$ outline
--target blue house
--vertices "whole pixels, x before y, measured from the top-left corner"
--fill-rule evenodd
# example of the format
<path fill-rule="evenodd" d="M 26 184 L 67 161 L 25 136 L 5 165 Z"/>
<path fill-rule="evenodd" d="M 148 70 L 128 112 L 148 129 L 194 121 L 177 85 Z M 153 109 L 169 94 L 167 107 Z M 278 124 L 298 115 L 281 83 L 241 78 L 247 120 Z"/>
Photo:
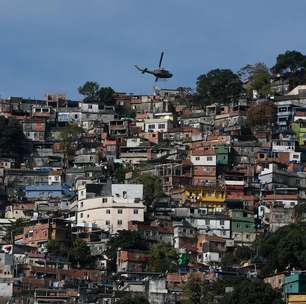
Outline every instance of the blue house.
<path fill-rule="evenodd" d="M 306 293 L 306 273 L 294 273 L 290 275 L 285 277 L 283 286 L 283 290 L 285 294 L 295 294 Z"/>
<path fill-rule="evenodd" d="M 25 195 L 27 199 L 32 200 L 38 200 L 57 199 L 72 198 L 75 194 L 68 185 L 55 184 L 51 185 L 45 184 L 41 184 L 37 185 L 25 186 Z"/>

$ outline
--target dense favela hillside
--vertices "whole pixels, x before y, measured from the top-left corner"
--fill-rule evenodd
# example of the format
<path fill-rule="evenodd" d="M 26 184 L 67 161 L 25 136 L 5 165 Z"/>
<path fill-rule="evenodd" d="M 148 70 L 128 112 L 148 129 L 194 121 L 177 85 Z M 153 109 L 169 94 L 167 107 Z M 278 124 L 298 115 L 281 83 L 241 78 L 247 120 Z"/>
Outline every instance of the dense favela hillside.
<path fill-rule="evenodd" d="M 0 250 L 0 299 L 5 303 L 142 303 L 159 304 L 238 303 L 306 303 L 306 144 L 306 56 L 296 51 L 288 51 L 277 56 L 273 68 L 261 63 L 250 64 L 235 72 L 229 69 L 214 69 L 199 76 L 195 82 L 195 88 L 155 88 L 152 94 L 140 95 L 117 92 L 94 81 L 88 81 L 77 88 L 83 100 L 71 100 L 64 94 L 47 94 L 39 100 L 16 97 L 0 98 Z"/>

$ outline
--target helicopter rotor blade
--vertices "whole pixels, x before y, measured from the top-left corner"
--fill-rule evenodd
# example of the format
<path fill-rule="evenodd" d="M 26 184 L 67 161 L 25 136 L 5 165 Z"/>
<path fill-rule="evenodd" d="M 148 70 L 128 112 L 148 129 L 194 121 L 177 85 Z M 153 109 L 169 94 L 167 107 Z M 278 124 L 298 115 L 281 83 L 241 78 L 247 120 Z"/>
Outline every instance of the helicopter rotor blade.
<path fill-rule="evenodd" d="M 162 50 L 159 63 L 159 68 L 161 68 L 162 61 L 163 59 L 164 53 Z"/>

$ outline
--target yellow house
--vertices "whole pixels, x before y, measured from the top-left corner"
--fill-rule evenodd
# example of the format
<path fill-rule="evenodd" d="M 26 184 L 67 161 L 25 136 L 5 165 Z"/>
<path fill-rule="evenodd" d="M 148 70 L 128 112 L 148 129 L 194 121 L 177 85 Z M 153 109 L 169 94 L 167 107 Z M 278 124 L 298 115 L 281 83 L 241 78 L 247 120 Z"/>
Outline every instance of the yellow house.
<path fill-rule="evenodd" d="M 288 299 L 287 303 L 292 304 L 299 304 L 306 303 L 306 295 L 304 294 L 291 294 L 293 295 L 288 295 Z"/>
<path fill-rule="evenodd" d="M 186 189 L 183 195 L 183 204 L 184 206 L 188 206 L 202 208 L 207 208 L 211 210 L 218 211 L 218 210 L 223 208 L 225 199 L 226 198 L 224 190 L 220 188 L 210 187 L 191 187 L 193 188 Z"/>

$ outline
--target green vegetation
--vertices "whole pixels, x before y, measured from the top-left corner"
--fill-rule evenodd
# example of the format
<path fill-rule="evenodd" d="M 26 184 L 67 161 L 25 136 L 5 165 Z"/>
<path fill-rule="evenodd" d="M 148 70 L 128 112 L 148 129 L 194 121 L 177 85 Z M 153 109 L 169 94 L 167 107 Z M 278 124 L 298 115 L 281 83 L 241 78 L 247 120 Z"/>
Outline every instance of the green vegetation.
<path fill-rule="evenodd" d="M 150 266 L 152 270 L 152 271 L 164 273 L 167 272 L 177 272 L 178 270 L 178 254 L 176 250 L 169 244 L 167 243 L 161 242 L 156 244 L 151 248 L 150 253 Z"/>
<path fill-rule="evenodd" d="M 81 95 L 85 96 L 84 101 L 85 102 L 97 102 L 100 106 L 107 105 L 114 105 L 114 95 L 115 91 L 110 87 L 101 87 L 97 82 L 93 81 L 88 81 L 83 85 L 78 88 L 78 91 Z"/>
<path fill-rule="evenodd" d="M 306 56 L 298 51 L 292 50 L 294 51 L 286 51 L 285 53 L 277 55 L 276 64 L 272 68 L 272 70 L 275 75 L 280 74 L 287 74 L 289 80 L 290 88 L 293 89 L 296 85 L 306 84 Z"/>
<path fill-rule="evenodd" d="M 84 267 L 90 265 L 91 265 L 93 260 L 91 256 L 90 249 L 85 241 L 79 239 L 75 239 L 77 240 L 74 240 L 70 249 L 69 250 L 68 254 L 70 262 L 74 265 L 81 266 L 79 267 Z"/>
<path fill-rule="evenodd" d="M 273 103 L 267 102 L 259 104 L 257 104 L 252 106 L 248 109 L 247 116 L 247 121 L 249 126 L 252 127 L 271 127 L 272 123 L 275 121 L 276 115 L 276 109 Z"/>
<path fill-rule="evenodd" d="M 80 135 L 83 131 L 83 129 L 76 125 L 68 125 L 64 127 L 63 127 L 60 132 L 60 139 L 64 155 L 64 162 L 66 167 L 69 167 L 74 158 L 77 147 L 77 140 L 79 139 Z"/>
<path fill-rule="evenodd" d="M 248 280 L 244 279 L 237 282 L 234 286 L 234 291 L 231 293 L 225 296 L 223 303 L 230 304 L 243 304 L 247 303 L 258 304 L 268 303 L 275 304 L 279 304 L 283 303 L 281 293 L 273 289 L 270 285 L 258 280 L 252 281 L 254 280 Z"/>
<path fill-rule="evenodd" d="M 243 91 L 243 86 L 241 81 L 238 75 L 234 73 L 229 69 L 216 69 L 212 70 L 206 74 L 200 75 L 197 80 L 197 92 L 201 101 L 203 104 L 220 103 L 228 103 L 233 100 L 238 98 Z"/>
<path fill-rule="evenodd" d="M 149 304 L 149 302 L 146 298 L 145 296 L 134 295 L 128 294 L 130 295 L 125 296 L 117 301 L 116 300 L 116 304 Z"/>
<path fill-rule="evenodd" d="M 147 206 L 151 206 L 153 201 L 158 198 L 164 197 L 165 195 L 163 191 L 162 183 L 160 179 L 158 177 L 146 174 L 142 175 L 140 175 L 134 178 L 132 182 L 137 183 L 143 184 L 144 188 L 144 202 Z"/>
<path fill-rule="evenodd" d="M 273 73 L 282 73 L 289 72 L 294 73 L 306 67 L 306 56 L 299 52 L 294 50 L 292 51 L 287 50 L 286 52 L 277 56 L 276 63 L 272 68 Z"/>
<path fill-rule="evenodd" d="M 75 239 L 72 243 L 68 244 L 66 244 L 66 246 L 61 245 L 60 243 L 53 240 L 49 240 L 48 243 L 48 254 L 52 256 L 62 256 L 68 258 L 69 262 L 71 262 L 73 266 L 82 267 L 87 267 L 92 265 L 93 263 L 93 259 L 95 259 L 91 256 L 90 249 L 86 242 L 80 239 Z"/>
<path fill-rule="evenodd" d="M 251 259 L 254 255 L 254 253 L 253 249 L 247 246 L 237 246 L 233 252 L 228 252 L 223 256 L 222 261 L 222 265 L 226 267 L 231 267 L 234 265 L 238 265 L 243 261 Z"/>
<path fill-rule="evenodd" d="M 268 274 L 272 273 L 276 271 L 283 271 L 287 268 L 304 269 L 306 268 L 306 240 L 305 236 L 306 232 L 306 229 L 304 225 L 288 225 L 290 226 L 285 226 L 279 229 L 274 233 L 272 233 L 264 237 L 258 242 L 259 254 L 261 256 L 266 260 L 263 267 L 263 273 Z"/>
<path fill-rule="evenodd" d="M 110 271 L 114 271 L 116 270 L 116 266 L 117 252 L 119 248 L 124 249 L 133 249 L 146 250 L 147 246 L 143 240 L 141 239 L 141 235 L 136 231 L 135 231 L 124 230 L 120 231 L 115 235 L 111 237 L 108 243 L 108 247 L 106 251 L 106 255 L 109 259 L 109 269 Z"/>
<path fill-rule="evenodd" d="M 245 88 L 247 94 L 251 97 L 252 95 L 253 90 L 257 90 L 259 97 L 267 97 L 270 92 L 270 86 L 271 74 L 268 67 L 263 63 L 256 63 L 258 64 L 251 65 L 247 65 L 241 69 L 238 73 L 238 76 L 239 74 L 241 80 L 246 83 Z"/>
<path fill-rule="evenodd" d="M 215 303 L 228 304 L 244 304 L 248 303 L 261 304 L 266 303 L 279 304 L 283 303 L 281 299 L 282 297 L 281 293 L 272 289 L 270 285 L 258 280 L 250 280 L 239 277 L 227 281 L 223 280 L 220 280 L 213 282 L 203 280 L 197 276 L 191 275 L 189 279 L 185 284 L 183 290 L 183 304 L 211 304 Z M 233 292 L 225 292 L 226 287 L 231 288 Z"/>
<path fill-rule="evenodd" d="M 30 148 L 21 126 L 18 121 L 14 118 L 6 118 L 2 115 L 0 118 L 0 157 L 6 157 L 15 159 L 19 163 L 23 161 L 25 156 L 27 156 L 30 152 Z"/>

